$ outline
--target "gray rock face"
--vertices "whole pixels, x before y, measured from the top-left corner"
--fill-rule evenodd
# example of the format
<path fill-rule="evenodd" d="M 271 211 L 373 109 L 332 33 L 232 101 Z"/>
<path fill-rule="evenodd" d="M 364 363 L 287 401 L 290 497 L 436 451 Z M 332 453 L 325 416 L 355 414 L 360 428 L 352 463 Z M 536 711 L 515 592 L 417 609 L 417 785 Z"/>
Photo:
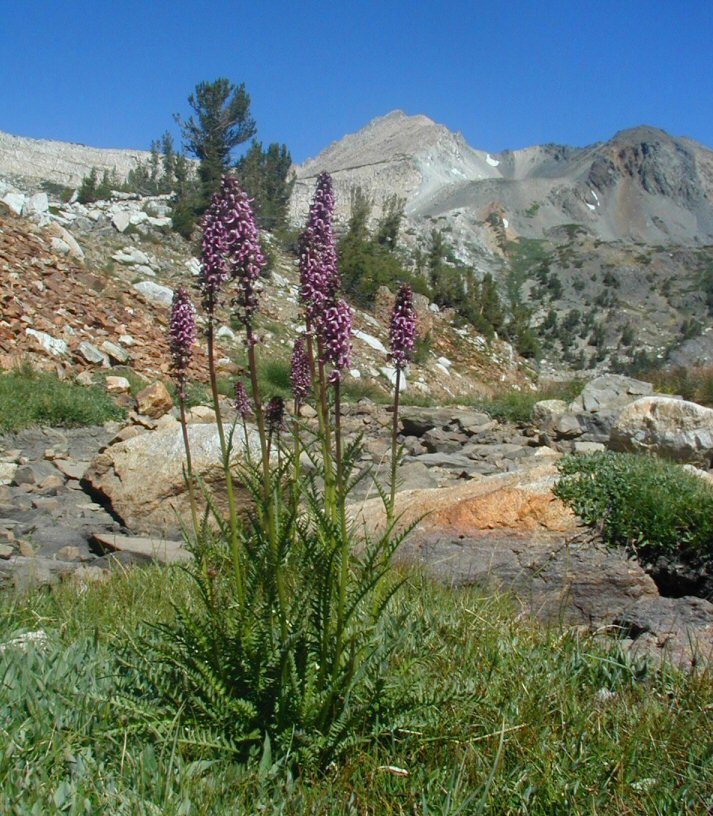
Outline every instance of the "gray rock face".
<path fill-rule="evenodd" d="M 138 163 L 147 161 L 151 155 L 147 152 L 131 150 L 117 150 L 93 148 L 75 144 L 13 136 L 0 131 L 0 175 L 39 181 L 47 180 L 71 187 L 77 187 L 94 166 L 100 174 L 105 170 L 111 173 L 115 171 L 120 179 L 125 180 L 130 170 L 136 167 Z"/>
<path fill-rule="evenodd" d="M 610 447 L 616 450 L 650 452 L 681 462 L 685 462 L 710 468 L 713 464 L 713 410 L 688 401 L 658 396 L 640 398 L 622 410 L 611 434 Z"/>
<path fill-rule="evenodd" d="M 527 534 L 515 531 L 496 531 L 468 536 L 450 536 L 443 530 L 420 535 L 416 533 L 402 546 L 399 558 L 410 563 L 417 563 L 436 578 L 453 585 L 481 585 L 499 591 L 506 590 L 514 592 L 531 612 L 548 621 L 565 621 L 585 624 L 611 622 L 640 598 L 658 598 L 658 592 L 653 581 L 636 562 L 627 559 L 625 555 L 593 542 L 587 537 L 568 541 L 562 536 Z"/>

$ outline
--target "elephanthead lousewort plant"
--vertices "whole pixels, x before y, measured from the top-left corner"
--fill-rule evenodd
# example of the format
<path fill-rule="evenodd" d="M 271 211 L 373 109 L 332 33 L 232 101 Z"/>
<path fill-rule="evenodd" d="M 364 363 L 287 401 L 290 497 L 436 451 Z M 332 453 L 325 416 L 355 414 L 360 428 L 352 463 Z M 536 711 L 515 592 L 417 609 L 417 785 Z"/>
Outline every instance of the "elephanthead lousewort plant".
<path fill-rule="evenodd" d="M 391 600 L 400 584 L 390 568 L 391 555 L 409 530 L 394 531 L 393 506 L 379 487 L 385 506 L 383 531 L 372 538 L 346 516 L 347 491 L 368 474 L 356 472 L 361 455 L 359 440 L 343 444 L 341 422 L 340 385 L 351 358 L 351 313 L 339 294 L 339 277 L 332 229 L 333 195 L 330 177 L 321 175 L 300 246 L 303 309 L 307 333 L 294 344 L 290 377 L 295 411 L 289 422 L 284 399 L 274 396 L 263 409 L 256 357 L 259 350 L 254 324 L 259 312 L 259 279 L 264 262 L 249 200 L 233 178 L 224 179 L 203 220 L 202 269 L 198 285 L 206 316 L 209 372 L 226 489 L 211 492 L 189 468 L 188 486 L 195 480 L 205 517 L 188 541 L 199 562 L 191 571 L 196 589 L 189 601 L 175 605 L 175 620 L 154 626 L 126 657 L 136 692 L 123 701 L 138 723 L 173 734 L 178 749 L 203 758 L 221 750 L 250 762 L 267 743 L 291 764 L 329 763 L 357 741 L 388 731 L 407 701 L 390 696 L 389 661 L 400 626 L 393 618 Z M 244 330 L 251 395 L 240 381 L 235 385 L 236 420 L 224 430 L 216 383 L 212 328 L 219 302 L 229 303 Z M 187 340 L 193 337 L 185 292 L 177 293 L 171 330 L 175 372 L 185 387 Z M 313 399 L 319 421 L 316 429 L 300 420 L 300 408 Z M 402 352 L 408 356 L 408 324 L 400 328 Z M 401 293 L 401 320 L 410 320 L 406 295 Z M 244 426 L 244 444 L 234 432 L 238 421 Z M 185 414 L 181 416 L 189 456 Z M 311 467 L 300 469 L 305 456 Z"/>
<path fill-rule="evenodd" d="M 411 358 L 415 344 L 416 332 L 416 315 L 413 303 L 413 293 L 409 285 L 402 284 L 397 294 L 391 315 L 390 326 L 390 343 L 391 357 L 395 368 L 394 407 L 392 427 L 391 474 L 390 494 L 388 508 L 389 518 L 393 518 L 396 488 L 396 480 L 398 453 L 398 414 L 402 372 Z"/>

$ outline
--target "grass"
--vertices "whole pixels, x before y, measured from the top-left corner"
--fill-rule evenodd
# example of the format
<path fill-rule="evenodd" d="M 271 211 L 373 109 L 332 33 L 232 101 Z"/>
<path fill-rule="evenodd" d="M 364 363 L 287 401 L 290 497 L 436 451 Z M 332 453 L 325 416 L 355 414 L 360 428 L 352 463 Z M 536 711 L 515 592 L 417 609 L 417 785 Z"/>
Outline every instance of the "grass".
<path fill-rule="evenodd" d="M 8 432 L 38 425 L 46 425 L 58 427 L 73 427 L 101 424 L 109 420 L 118 419 L 124 416 L 123 410 L 117 407 L 107 393 L 99 386 L 85 387 L 73 382 L 60 380 L 54 374 L 35 371 L 26 365 L 19 369 L 0 374 L 0 431 Z"/>
<path fill-rule="evenodd" d="M 457 397 L 450 401 L 446 399 L 436 400 L 431 397 L 407 392 L 402 398 L 402 405 L 425 407 L 436 407 L 451 404 L 455 404 L 483 411 L 492 418 L 504 422 L 510 422 L 523 424 L 531 421 L 533 408 L 536 403 L 543 400 L 558 399 L 570 402 L 581 392 L 584 383 L 578 379 L 565 382 L 544 383 L 535 391 L 508 389 L 495 393 L 491 398 L 475 397 Z"/>
<path fill-rule="evenodd" d="M 207 756 L 198 760 L 183 753 L 179 735 L 164 742 L 128 731 L 116 704 L 123 680 L 116 670 L 115 651 L 147 621 L 168 620 L 172 613 L 169 598 L 191 598 L 189 578 L 178 568 L 151 568 L 115 574 L 110 581 L 78 593 L 69 586 L 16 599 L 5 596 L 0 603 L 0 642 L 24 631 L 42 629 L 48 634 L 45 647 L 7 648 L 0 653 L 0 809 L 3 814 L 57 813 L 178 814 L 436 814 L 698 814 L 713 806 L 713 739 L 709 722 L 713 708 L 713 678 L 702 670 L 686 675 L 666 666 L 657 669 L 631 660 L 615 645 L 609 646 L 581 633 L 537 626 L 518 616 L 506 598 L 485 597 L 475 589 L 453 591 L 433 585 L 417 574 L 407 573 L 407 588 L 398 604 L 409 613 L 395 661 L 384 668 L 390 683 L 423 701 L 418 716 L 384 732 L 380 740 L 353 750 L 324 774 L 293 777 L 265 751 L 247 768 Z"/>

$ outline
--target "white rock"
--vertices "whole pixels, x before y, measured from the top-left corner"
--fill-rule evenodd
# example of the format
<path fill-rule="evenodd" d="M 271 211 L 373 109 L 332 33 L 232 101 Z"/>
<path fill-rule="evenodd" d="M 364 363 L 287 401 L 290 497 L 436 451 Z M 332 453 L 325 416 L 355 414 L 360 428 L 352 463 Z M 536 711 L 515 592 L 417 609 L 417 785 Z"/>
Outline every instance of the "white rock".
<path fill-rule="evenodd" d="M 48 212 L 49 208 L 49 201 L 46 193 L 36 193 L 27 200 L 23 208 L 23 214 L 26 215 L 36 214 L 40 215 Z"/>
<path fill-rule="evenodd" d="M 185 264 L 190 274 L 194 275 L 194 276 L 199 274 L 201 269 L 201 265 L 200 261 L 196 258 L 191 258 Z"/>
<path fill-rule="evenodd" d="M 438 358 L 437 359 L 437 363 L 446 368 L 449 368 L 452 364 L 452 362 L 447 358 L 442 356 Z"/>
<path fill-rule="evenodd" d="M 359 369 L 351 369 L 349 372 L 352 378 L 356 379 L 360 379 L 361 377 L 361 373 Z"/>
<path fill-rule="evenodd" d="M 152 226 L 159 228 L 171 227 L 172 223 L 172 218 L 168 217 L 148 217 L 148 223 Z"/>
<path fill-rule="evenodd" d="M 130 347 L 136 344 L 135 339 L 130 335 L 125 335 L 119 336 L 119 342 L 121 345 Z"/>
<path fill-rule="evenodd" d="M 150 266 L 141 264 L 134 267 L 134 271 L 137 273 L 147 277 L 155 277 L 156 273 Z"/>
<path fill-rule="evenodd" d="M 47 352 L 55 356 L 61 356 L 68 353 L 69 349 L 68 345 L 64 340 L 53 337 L 47 333 L 28 328 L 25 330 L 27 335 L 34 337 Z"/>
<path fill-rule="evenodd" d="M 131 213 L 126 211 L 118 211 L 112 217 L 112 225 L 122 234 L 129 226 L 131 222 Z"/>
<path fill-rule="evenodd" d="M 381 341 L 374 337 L 364 332 L 358 330 L 354 330 L 353 335 L 372 348 L 384 354 L 388 354 L 387 350 Z"/>
<path fill-rule="evenodd" d="M 112 259 L 120 263 L 130 265 L 143 265 L 150 266 L 150 259 L 145 253 L 136 247 L 131 246 L 120 249 L 112 255 Z"/>
<path fill-rule="evenodd" d="M 26 199 L 24 195 L 19 193 L 6 193 L 2 200 L 16 215 L 21 215 L 24 207 Z"/>
<path fill-rule="evenodd" d="M 394 387 L 396 380 L 396 369 L 388 366 L 380 367 L 380 373 L 388 379 L 390 384 Z M 406 374 L 402 370 L 400 378 L 399 393 L 403 392 L 407 390 L 407 385 Z"/>
<path fill-rule="evenodd" d="M 149 216 L 143 211 L 135 212 L 130 214 L 130 224 L 136 226 L 149 221 Z"/>
<path fill-rule="evenodd" d="M 153 303 L 170 307 L 173 299 L 173 290 L 168 287 L 157 284 L 152 281 L 143 281 L 133 284 L 133 288 L 139 292 L 148 300 Z"/>
<path fill-rule="evenodd" d="M 235 339 L 235 333 L 230 327 L 226 326 L 220 326 L 216 332 L 216 338 L 224 338 L 232 340 Z"/>
<path fill-rule="evenodd" d="M 68 255 L 70 251 L 70 247 L 62 238 L 52 237 L 51 242 L 51 247 L 53 251 L 59 254 L 64 255 Z"/>

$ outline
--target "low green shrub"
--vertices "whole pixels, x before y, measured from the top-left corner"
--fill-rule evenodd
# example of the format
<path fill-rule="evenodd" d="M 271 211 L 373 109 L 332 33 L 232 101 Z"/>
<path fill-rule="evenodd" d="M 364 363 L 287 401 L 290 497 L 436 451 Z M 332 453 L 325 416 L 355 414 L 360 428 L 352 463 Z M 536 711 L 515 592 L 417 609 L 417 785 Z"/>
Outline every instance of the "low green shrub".
<path fill-rule="evenodd" d="M 100 386 L 85 387 L 73 382 L 60 380 L 54 374 L 35 371 L 27 365 L 10 372 L 0 374 L 0 432 L 17 431 L 30 426 L 41 425 L 72 427 L 101 424 L 106 421 L 123 417 L 124 413 Z"/>
<path fill-rule="evenodd" d="M 677 465 L 651 457 L 607 452 L 588 456 L 566 457 L 557 465 L 561 475 L 555 487 L 555 494 L 578 514 L 586 524 L 599 526 L 607 544 L 627 547 L 645 563 L 653 562 L 660 555 L 709 560 L 713 555 L 713 490 L 708 484 Z"/>

